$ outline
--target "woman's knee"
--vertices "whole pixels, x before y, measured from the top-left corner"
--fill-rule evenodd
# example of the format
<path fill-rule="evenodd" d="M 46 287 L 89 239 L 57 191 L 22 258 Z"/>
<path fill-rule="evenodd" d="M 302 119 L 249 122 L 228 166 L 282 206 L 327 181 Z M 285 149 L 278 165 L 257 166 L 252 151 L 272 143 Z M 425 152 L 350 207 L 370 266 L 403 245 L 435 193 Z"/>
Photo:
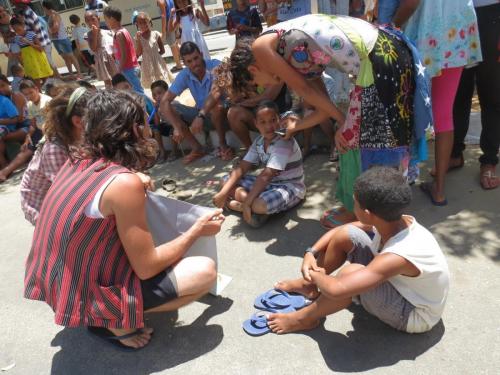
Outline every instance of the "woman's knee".
<path fill-rule="evenodd" d="M 196 264 L 193 268 L 194 276 L 199 282 L 201 286 L 206 286 L 209 290 L 215 282 L 217 278 L 217 269 L 216 264 L 214 260 L 208 257 L 198 257 Z"/>

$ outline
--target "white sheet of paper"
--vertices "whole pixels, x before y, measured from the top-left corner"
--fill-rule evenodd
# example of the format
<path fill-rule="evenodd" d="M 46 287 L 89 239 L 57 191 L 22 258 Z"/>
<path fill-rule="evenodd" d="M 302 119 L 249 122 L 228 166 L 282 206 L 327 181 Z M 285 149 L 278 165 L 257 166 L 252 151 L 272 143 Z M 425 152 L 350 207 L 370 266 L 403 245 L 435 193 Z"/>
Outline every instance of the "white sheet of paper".
<path fill-rule="evenodd" d="M 151 192 L 147 192 L 146 208 L 147 222 L 156 246 L 172 240 L 189 229 L 199 217 L 215 209 L 194 205 L 189 203 L 161 196 Z M 217 265 L 217 246 L 215 236 L 200 237 L 186 253 L 184 257 L 195 256 L 206 256 L 212 258 Z M 231 277 L 224 275 L 218 273 L 217 281 L 210 293 L 214 295 L 219 295 L 232 279 Z"/>

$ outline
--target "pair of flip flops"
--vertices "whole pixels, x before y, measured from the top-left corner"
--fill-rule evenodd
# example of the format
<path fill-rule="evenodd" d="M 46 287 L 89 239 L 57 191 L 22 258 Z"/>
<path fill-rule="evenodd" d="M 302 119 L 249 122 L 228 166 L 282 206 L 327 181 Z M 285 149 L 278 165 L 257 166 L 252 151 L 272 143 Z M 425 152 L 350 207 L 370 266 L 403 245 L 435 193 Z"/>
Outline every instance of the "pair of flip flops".
<path fill-rule="evenodd" d="M 271 330 L 267 322 L 267 315 L 271 313 L 290 313 L 298 310 L 308 305 L 313 302 L 301 295 L 295 294 L 290 294 L 284 291 L 276 289 L 272 289 L 256 297 L 254 303 L 254 307 L 260 310 L 255 313 L 247 320 L 243 322 L 243 328 L 246 333 L 252 336 L 260 336 L 269 333 Z"/>

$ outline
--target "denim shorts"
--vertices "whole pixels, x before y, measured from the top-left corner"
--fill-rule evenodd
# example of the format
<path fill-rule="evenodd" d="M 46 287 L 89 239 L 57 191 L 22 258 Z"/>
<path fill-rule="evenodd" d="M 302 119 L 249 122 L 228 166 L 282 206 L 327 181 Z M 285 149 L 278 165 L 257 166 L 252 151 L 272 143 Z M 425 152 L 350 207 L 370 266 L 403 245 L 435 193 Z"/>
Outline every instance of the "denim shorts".
<path fill-rule="evenodd" d="M 71 43 L 69 39 L 58 39 L 56 40 L 52 40 L 52 42 L 58 53 L 61 55 L 71 54 L 73 52 Z"/>

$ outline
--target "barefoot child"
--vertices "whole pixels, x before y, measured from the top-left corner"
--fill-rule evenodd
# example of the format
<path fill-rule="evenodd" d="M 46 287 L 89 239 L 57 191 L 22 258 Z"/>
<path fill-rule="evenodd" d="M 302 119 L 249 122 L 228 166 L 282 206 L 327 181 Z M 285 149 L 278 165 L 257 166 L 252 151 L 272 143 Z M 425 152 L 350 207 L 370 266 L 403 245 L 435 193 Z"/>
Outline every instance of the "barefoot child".
<path fill-rule="evenodd" d="M 89 26 L 90 30 L 87 34 L 87 40 L 90 48 L 94 54 L 95 68 L 97 79 L 104 81 L 105 87 L 109 89 L 111 86 L 111 80 L 114 75 L 118 73 L 118 69 L 113 54 L 113 33 L 109 30 L 100 29 L 100 20 L 95 11 L 87 11 L 85 14 L 85 23 Z"/>
<path fill-rule="evenodd" d="M 117 62 L 119 72 L 124 75 L 137 93 L 144 95 L 144 90 L 139 79 L 140 71 L 133 40 L 129 32 L 121 25 L 122 13 L 118 8 L 110 6 L 104 9 L 104 16 L 106 24 L 114 33 L 113 43 L 114 57 Z"/>
<path fill-rule="evenodd" d="M 353 299 L 358 300 L 367 311 L 395 329 L 411 333 L 428 332 L 441 319 L 449 288 L 449 270 L 444 256 L 434 236 L 412 217 L 402 214 L 411 201 L 411 189 L 399 171 L 388 167 L 373 167 L 358 177 L 354 185 L 355 213 L 360 222 L 344 225 L 330 231 L 305 252 L 301 271 L 304 278 L 277 283 L 275 287 L 283 290 L 297 292 L 316 300 L 307 307 L 289 314 L 269 314 L 268 325 L 274 333 L 285 333 L 315 328 L 320 323 L 320 319 L 348 307 Z M 347 259 L 350 263 L 334 276 L 329 275 L 342 266 Z M 374 234 L 373 239 L 368 233 Z"/>
<path fill-rule="evenodd" d="M 178 150 L 177 142 L 171 141 L 172 150 L 169 156 L 166 158 L 166 151 L 163 145 L 162 136 L 166 136 L 171 137 L 173 130 L 172 126 L 162 119 L 159 109 L 162 98 L 168 90 L 168 85 L 164 80 L 159 80 L 152 83 L 150 87 L 154 102 L 154 111 L 150 123 L 154 138 L 155 138 L 159 146 L 159 160 L 162 161 L 172 162 L 177 158 Z"/>
<path fill-rule="evenodd" d="M 277 105 L 271 101 L 262 101 L 256 110 L 256 126 L 260 133 L 241 162 L 232 172 L 225 182 L 220 192 L 214 196 L 213 201 L 216 206 L 220 208 L 226 205 L 233 210 L 242 212 L 245 222 L 253 226 L 260 226 L 268 215 L 287 210 L 298 204 L 305 196 L 306 189 L 304 183 L 301 151 L 294 138 L 287 140 L 283 139 L 274 132 L 279 129 L 279 111 Z M 255 164 L 264 164 L 264 168 L 258 176 L 246 175 Z"/>
<path fill-rule="evenodd" d="M 167 65 L 162 56 L 165 52 L 164 46 L 161 35 L 158 31 L 151 29 L 152 25 L 152 21 L 149 15 L 144 12 L 139 12 L 136 18 L 135 23 L 138 29 L 135 37 L 137 57 L 142 55 L 141 74 L 141 83 L 143 87 L 150 87 L 154 81 L 163 80 L 171 83 L 173 81 L 173 77 L 168 69 Z"/>
<path fill-rule="evenodd" d="M 28 100 L 27 107 L 27 118 L 29 121 L 29 126 L 24 143 L 21 147 L 21 149 L 12 162 L 0 171 L 0 181 L 4 181 L 17 169 L 22 166 L 30 160 L 34 153 L 38 144 L 43 137 L 43 127 L 45 120 L 44 107 L 53 99 L 50 97 L 41 93 L 34 81 L 25 78 L 20 84 L 20 88 L 22 95 Z"/>

